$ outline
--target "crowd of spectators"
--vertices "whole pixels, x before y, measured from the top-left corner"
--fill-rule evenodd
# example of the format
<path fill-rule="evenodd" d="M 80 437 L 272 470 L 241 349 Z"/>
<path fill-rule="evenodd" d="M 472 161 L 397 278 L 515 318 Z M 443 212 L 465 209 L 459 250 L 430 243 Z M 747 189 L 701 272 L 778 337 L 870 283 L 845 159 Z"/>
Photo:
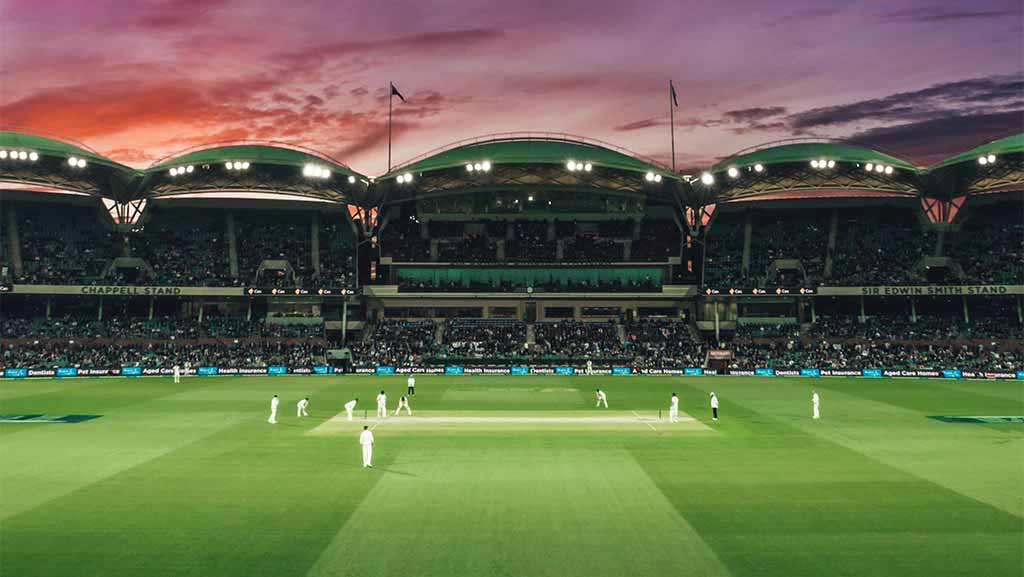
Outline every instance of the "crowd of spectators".
<path fill-rule="evenodd" d="M 395 262 L 430 262 L 430 240 L 422 237 L 421 224 L 412 218 L 400 218 L 386 223 L 381 232 L 381 255 L 392 257 Z"/>
<path fill-rule="evenodd" d="M 459 238 L 445 239 L 438 241 L 438 261 L 443 262 L 494 262 L 497 256 L 495 241 L 483 235 L 467 235 Z"/>
<path fill-rule="evenodd" d="M 238 252 L 239 276 L 246 282 L 251 282 L 261 286 L 273 286 L 284 288 L 303 285 L 302 281 L 311 277 L 312 265 L 310 233 L 311 227 L 308 215 L 292 219 L 281 213 L 236 213 L 235 224 Z M 292 267 L 293 275 L 280 269 L 260 271 L 260 265 L 266 260 L 285 260 Z"/>
<path fill-rule="evenodd" d="M 803 276 L 784 280 L 797 283 L 789 286 L 816 285 L 822 278 L 827 251 L 830 212 L 826 210 L 791 210 L 787 211 L 756 212 L 753 219 L 748 278 L 757 286 L 765 286 L 771 262 L 782 259 L 798 259 L 803 267 Z"/>
<path fill-rule="evenodd" d="M 39 341 L 27 344 L 3 343 L 0 362 L 3 366 L 36 369 L 53 369 L 61 367 L 96 368 L 108 369 L 129 366 L 150 367 L 154 368 L 214 366 L 225 368 L 261 367 L 268 365 L 307 366 L 325 363 L 323 343 L 307 341 L 203 343 L 143 342 L 123 344 L 100 344 L 85 342 L 71 344 Z"/>
<path fill-rule="evenodd" d="M 863 369 L 867 368 L 910 369 L 1012 370 L 1017 370 L 1024 365 L 1024 353 L 1019 349 L 1008 348 L 990 343 L 965 343 L 961 344 L 939 343 L 919 344 L 883 341 L 844 342 L 785 340 L 778 340 L 762 343 L 734 343 L 732 347 L 735 357 L 729 365 L 733 368 L 747 368 L 762 367 L 796 369 L 810 367 L 825 369 Z"/>
<path fill-rule="evenodd" d="M 23 339 L 61 340 L 80 339 L 143 340 L 165 340 L 174 341 L 216 338 L 221 339 L 245 338 L 310 339 L 324 338 L 324 325 L 322 321 L 297 323 L 269 322 L 263 319 L 249 320 L 241 317 L 221 316 L 207 316 L 203 320 L 166 317 L 143 318 L 139 317 L 109 317 L 102 320 L 73 315 L 65 315 L 51 318 L 39 317 L 22 318 L 18 317 L 0 319 L 0 339 Z"/>
<path fill-rule="evenodd" d="M 571 320 L 564 320 L 555 322 L 539 322 L 535 324 L 536 353 L 542 357 L 582 359 L 618 358 L 625 356 L 618 325 L 612 322 L 590 322 Z"/>
<path fill-rule="evenodd" d="M 320 265 L 319 273 L 314 273 L 312 280 L 312 285 L 331 287 L 355 287 L 357 283 L 356 253 L 355 255 L 356 238 L 348 223 L 335 219 L 325 224 L 321 218 L 319 261 Z"/>
<path fill-rule="evenodd" d="M 704 256 L 704 269 L 703 276 L 705 286 L 728 287 L 745 286 L 746 282 L 742 273 L 742 259 L 744 239 L 744 221 L 737 215 L 720 215 L 712 224 L 706 235 L 706 248 Z"/>
<path fill-rule="evenodd" d="M 623 260 L 623 245 L 610 239 L 589 235 L 578 235 L 564 242 L 563 253 L 563 260 L 569 262 L 615 262 Z"/>
<path fill-rule="evenodd" d="M 399 278 L 398 287 L 399 292 L 526 292 L 530 289 L 534 292 L 600 292 L 604 293 L 627 292 L 657 292 L 661 290 L 661 284 L 649 276 L 639 280 L 628 279 L 602 280 L 591 281 L 587 280 L 567 280 L 563 282 L 558 279 L 537 280 L 530 284 L 497 279 L 489 282 L 472 280 L 466 283 L 452 280 L 444 281 Z"/>
<path fill-rule="evenodd" d="M 1024 207 L 1020 202 L 983 206 L 970 214 L 958 233 L 947 239 L 947 255 L 961 266 L 967 282 L 979 284 L 1024 284 Z"/>
<path fill-rule="evenodd" d="M 516 221 L 513 226 L 514 237 L 507 242 L 505 252 L 506 260 L 513 261 L 540 262 L 548 262 L 556 260 L 556 246 L 554 241 L 548 239 L 548 223 L 544 221 Z"/>
<path fill-rule="evenodd" d="M 701 367 L 704 363 L 704 353 L 702 345 L 693 339 L 686 322 L 658 319 L 647 319 L 624 323 L 625 342 L 624 347 L 625 354 L 633 358 L 633 367 L 641 369 L 691 367 Z"/>
<path fill-rule="evenodd" d="M 523 355 L 527 334 L 526 324 L 520 321 L 509 319 L 451 319 L 446 322 L 444 332 L 444 343 L 440 351 L 442 356 L 458 358 L 491 358 L 516 356 Z"/>
<path fill-rule="evenodd" d="M 100 282 L 111 258 L 125 254 L 121 238 L 108 226 L 104 225 L 96 208 L 25 204 L 17 206 L 19 236 L 23 269 L 14 279 L 17 284 L 95 284 Z"/>
<path fill-rule="evenodd" d="M 358 340 L 351 345 L 354 363 L 358 366 L 370 366 L 385 365 L 396 366 L 414 363 L 422 357 L 437 352 L 435 322 L 428 320 L 413 321 L 388 319 L 377 322 L 363 339 Z"/>
<path fill-rule="evenodd" d="M 156 214 L 144 225 L 137 227 L 128 237 L 132 256 L 142 258 L 152 269 L 152 277 L 145 282 L 159 285 L 186 286 L 231 286 L 237 282 L 229 276 L 228 243 L 223 215 L 216 217 L 205 217 L 195 212 L 161 211 Z"/>
<path fill-rule="evenodd" d="M 641 262 L 664 262 L 673 256 L 679 256 L 682 234 L 675 222 L 671 220 L 663 220 L 645 219 L 639 223 L 639 238 L 632 243 L 630 261 Z"/>

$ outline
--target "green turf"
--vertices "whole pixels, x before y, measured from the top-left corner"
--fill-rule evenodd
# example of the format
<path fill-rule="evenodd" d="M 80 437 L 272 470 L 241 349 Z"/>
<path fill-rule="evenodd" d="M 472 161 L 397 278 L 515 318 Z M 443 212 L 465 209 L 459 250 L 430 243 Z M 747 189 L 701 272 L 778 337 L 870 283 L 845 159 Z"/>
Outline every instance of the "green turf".
<path fill-rule="evenodd" d="M 0 381 L 0 413 L 99 414 L 101 418 L 81 423 L 0 423 L 0 576 L 454 576 L 823 576 L 1021 576 L 1024 558 L 1024 424 L 943 423 L 928 415 L 1024 415 L 1024 386 L 1018 382 L 863 379 L 616 377 L 419 377 L 413 419 L 361 420 L 377 391 L 385 387 L 393 404 L 404 391 L 404 377 L 192 377 L 175 386 L 169 378 Z M 376 426 L 375 470 L 361 469 L 356 436 L 364 423 Z M 684 420 L 676 425 L 656 420 L 673 390 L 680 394 Z M 275 391 L 283 398 L 277 426 L 266 424 L 269 398 Z M 336 418 L 353 395 L 361 398 L 355 423 Z M 721 398 L 721 421 L 711 422 L 707 400 L 711 389 Z M 822 420 L 811 421 L 810 388 L 822 394 Z M 311 417 L 297 420 L 294 403 L 303 396 L 311 397 Z M 593 388 L 606 389 L 611 409 L 594 409 Z"/>

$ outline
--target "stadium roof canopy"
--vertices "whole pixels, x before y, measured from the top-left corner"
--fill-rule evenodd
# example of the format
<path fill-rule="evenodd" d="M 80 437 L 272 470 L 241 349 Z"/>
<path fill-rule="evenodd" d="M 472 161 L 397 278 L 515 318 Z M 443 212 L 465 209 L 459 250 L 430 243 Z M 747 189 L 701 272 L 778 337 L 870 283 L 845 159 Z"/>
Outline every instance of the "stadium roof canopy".
<path fill-rule="evenodd" d="M 376 181 L 376 196 L 382 204 L 401 203 L 415 198 L 419 200 L 475 196 L 480 199 L 494 193 L 555 194 L 564 203 L 574 198 L 586 205 L 599 198 L 671 199 L 674 189 L 682 185 L 682 178 L 660 163 L 605 142 L 567 134 L 534 132 L 513 132 L 488 135 L 456 142 L 421 155 L 395 167 Z M 478 206 L 472 210 L 490 210 Z M 458 210 L 470 210 L 461 205 Z"/>
<path fill-rule="evenodd" d="M 300 196 L 318 200 L 344 202 L 363 196 L 369 182 L 367 178 L 340 162 L 322 153 L 306 148 L 284 143 L 259 141 L 237 141 L 203 145 L 157 160 L 146 171 L 146 177 L 139 190 L 139 196 L 162 197 L 202 194 L 237 194 L 256 193 Z"/>
<path fill-rule="evenodd" d="M 12 130 L 2 130 L 0 134 L 0 181 L 16 189 L 83 194 L 92 196 L 117 197 L 130 190 L 133 180 L 141 174 L 131 168 L 109 159 L 84 145 L 53 137 Z"/>
<path fill-rule="evenodd" d="M 782 141 L 782 143 L 773 143 L 742 151 L 714 165 L 712 172 L 726 171 L 730 166 L 740 168 L 757 164 L 768 166 L 777 164 L 801 162 L 805 163 L 822 158 L 838 162 L 882 164 L 909 171 L 918 171 L 915 166 L 894 156 L 850 142 L 830 140 L 815 140 L 803 142 Z"/>
<path fill-rule="evenodd" d="M 1019 154 L 1024 152 L 1024 133 L 1023 133 L 992 141 L 951 157 L 933 165 L 927 169 L 931 171 L 966 162 L 977 163 L 979 158 L 993 155 L 997 157 L 1009 154 Z"/>
<path fill-rule="evenodd" d="M 622 148 L 604 142 L 566 134 L 520 132 L 496 134 L 460 141 L 426 153 L 396 167 L 381 178 L 407 172 L 418 173 L 456 167 L 487 161 L 493 165 L 502 164 L 547 164 L 565 166 L 570 161 L 590 163 L 594 166 L 645 173 L 651 171 L 671 175 L 670 170 L 653 160 L 644 158 Z"/>
<path fill-rule="evenodd" d="M 896 156 L 851 142 L 819 139 L 801 139 L 777 142 L 745 150 L 715 164 L 709 171 L 690 181 L 694 197 L 706 203 L 713 202 L 830 197 L 887 196 L 913 197 L 922 194 L 921 170 Z"/>

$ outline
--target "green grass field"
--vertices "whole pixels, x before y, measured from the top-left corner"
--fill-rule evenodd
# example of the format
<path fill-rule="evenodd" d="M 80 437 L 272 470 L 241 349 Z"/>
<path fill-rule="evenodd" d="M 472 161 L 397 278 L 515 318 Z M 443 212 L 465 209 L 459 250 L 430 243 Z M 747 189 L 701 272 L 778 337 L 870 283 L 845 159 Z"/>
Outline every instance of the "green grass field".
<path fill-rule="evenodd" d="M 175 386 L 169 378 L 0 381 L 0 414 L 93 414 L 101 417 L 81 423 L 0 423 L 0 574 L 13 577 L 160 576 L 592 576 L 1021 576 L 1024 565 L 1024 424 L 941 423 L 928 415 L 1024 415 L 1024 388 L 1020 382 L 702 377 L 420 377 L 413 405 L 414 419 L 361 420 L 378 389 L 387 389 L 392 407 L 404 388 L 404 377 L 192 377 Z M 362 469 L 357 435 L 363 424 L 376 425 L 375 469 Z M 680 395 L 684 419 L 675 425 L 656 418 L 674 390 Z M 337 418 L 346 399 L 361 398 L 356 422 Z M 277 426 L 266 423 L 272 393 L 283 397 Z M 721 398 L 721 421 L 712 422 L 707 400 L 711 389 Z M 822 395 L 822 420 L 810 419 L 812 386 Z M 593 409 L 593 388 L 607 390 L 611 409 Z M 295 418 L 295 402 L 310 396 L 310 418 Z"/>

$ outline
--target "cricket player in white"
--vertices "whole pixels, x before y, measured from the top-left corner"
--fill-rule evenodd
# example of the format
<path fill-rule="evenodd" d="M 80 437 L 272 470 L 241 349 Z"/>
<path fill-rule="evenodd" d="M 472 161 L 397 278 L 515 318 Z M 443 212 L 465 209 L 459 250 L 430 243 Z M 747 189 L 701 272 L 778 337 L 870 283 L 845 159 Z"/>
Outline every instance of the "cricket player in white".
<path fill-rule="evenodd" d="M 268 423 L 272 424 L 276 424 L 276 415 L 279 403 L 279 399 L 277 395 L 273 395 L 271 402 L 271 413 L 268 419 Z"/>
<path fill-rule="evenodd" d="M 353 412 L 358 402 L 358 398 L 353 399 L 348 402 L 344 404 L 344 408 L 347 414 L 347 420 L 352 422 L 353 418 Z"/>
<path fill-rule="evenodd" d="M 820 397 L 816 391 L 812 390 L 813 419 L 819 419 L 820 415 L 819 411 Z"/>
<path fill-rule="evenodd" d="M 719 404 L 718 399 L 715 393 L 711 391 L 710 398 L 710 405 L 712 409 L 713 416 L 713 420 L 716 421 L 718 420 L 718 410 Z"/>
<path fill-rule="evenodd" d="M 673 423 L 678 422 L 679 400 L 677 394 L 673 393 L 671 397 L 671 400 L 669 412 L 669 420 Z"/>
<path fill-rule="evenodd" d="M 411 396 L 415 396 L 415 379 L 411 374 L 407 380 L 407 395 Z"/>
<path fill-rule="evenodd" d="M 181 379 L 180 366 L 178 365 L 174 365 L 173 370 L 173 375 L 174 379 L 173 380 L 174 384 L 179 384 Z"/>
<path fill-rule="evenodd" d="M 376 398 L 377 404 L 377 418 L 385 418 L 387 415 L 386 403 L 387 399 L 385 392 L 382 389 Z"/>
<path fill-rule="evenodd" d="M 400 411 L 404 408 L 406 409 L 409 416 L 413 415 L 412 414 L 411 409 L 409 405 L 408 400 L 406 396 L 401 396 L 396 409 L 395 416 L 399 415 Z"/>
<path fill-rule="evenodd" d="M 588 359 L 586 363 L 586 372 L 587 376 L 592 374 L 593 366 L 592 360 Z"/>
<path fill-rule="evenodd" d="M 373 433 L 369 430 L 367 426 L 364 426 L 359 438 L 359 442 L 362 448 L 363 462 L 363 468 L 372 468 L 372 458 L 374 439 Z"/>
<path fill-rule="evenodd" d="M 601 389 L 597 389 L 596 394 L 597 402 L 596 407 L 600 407 L 603 404 L 605 408 L 608 408 L 607 400 L 606 395 Z"/>
<path fill-rule="evenodd" d="M 308 398 L 304 398 L 297 403 L 297 417 L 309 416 L 307 410 L 309 402 Z"/>

